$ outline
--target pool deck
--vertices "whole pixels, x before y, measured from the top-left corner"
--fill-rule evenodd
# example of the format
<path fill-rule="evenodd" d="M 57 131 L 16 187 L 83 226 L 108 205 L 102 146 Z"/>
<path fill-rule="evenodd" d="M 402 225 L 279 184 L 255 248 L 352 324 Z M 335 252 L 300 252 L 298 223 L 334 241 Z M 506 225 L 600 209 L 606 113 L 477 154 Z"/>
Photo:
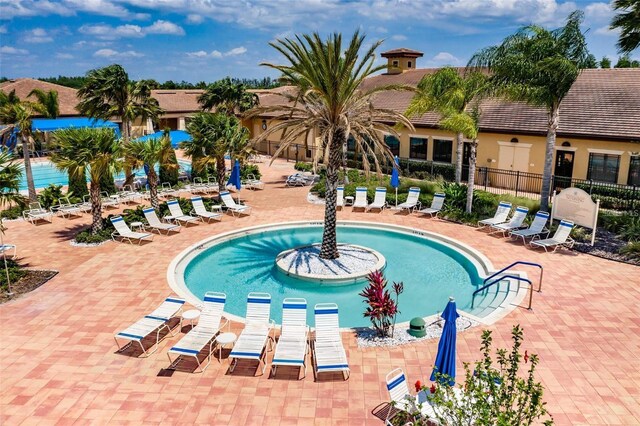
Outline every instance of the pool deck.
<path fill-rule="evenodd" d="M 286 188 L 283 179 L 292 172 L 292 163 L 277 161 L 270 167 L 261 163 L 266 188 L 262 191 L 241 191 L 241 197 L 254 207 L 251 217 L 236 218 L 226 215 L 221 223 L 201 224 L 171 236 L 156 236 L 153 242 L 140 247 L 111 242 L 92 248 L 73 247 L 68 243 L 76 230 L 90 223 L 88 214 L 79 219 L 56 218 L 53 223 L 36 226 L 20 221 L 6 223 L 5 242 L 17 244 L 21 261 L 35 268 L 55 269 L 61 272 L 39 290 L 0 306 L 0 425 L 33 424 L 234 424 L 278 425 L 295 424 L 383 424 L 371 411 L 389 398 L 384 384 L 385 375 L 395 367 L 404 368 L 410 383 L 428 380 L 436 354 L 437 340 L 419 342 L 395 348 L 358 349 L 354 335 L 343 333 L 352 375 L 347 382 L 335 377 L 315 383 L 310 367 L 304 380 L 294 380 L 297 372 L 279 368 L 277 378 L 254 377 L 251 364 L 241 365 L 230 375 L 226 351 L 220 365 L 216 358 L 202 375 L 182 372 L 158 376 L 169 365 L 166 352 L 182 335 L 164 339 L 157 353 L 145 359 L 117 353 L 113 335 L 155 308 L 170 292 L 165 279 L 167 267 L 175 255 L 191 244 L 212 235 L 244 227 L 287 220 L 322 220 L 324 207 L 306 202 L 307 188 Z M 542 293 L 533 295 L 533 312 L 519 307 L 491 326 L 495 347 L 509 347 L 511 326 L 521 323 L 525 334 L 523 350 L 540 355 L 538 377 L 546 388 L 544 397 L 557 425 L 640 424 L 640 268 L 573 252 L 543 253 L 451 222 L 386 211 L 381 214 L 354 212 L 348 207 L 338 213 L 339 219 L 379 221 L 437 232 L 455 238 L 481 251 L 499 268 L 519 259 L 541 263 L 546 270 Z M 478 360 L 481 327 L 458 334 L 458 374 L 464 372 L 462 363 Z M 234 323 L 231 330 L 239 333 L 242 325 Z"/>

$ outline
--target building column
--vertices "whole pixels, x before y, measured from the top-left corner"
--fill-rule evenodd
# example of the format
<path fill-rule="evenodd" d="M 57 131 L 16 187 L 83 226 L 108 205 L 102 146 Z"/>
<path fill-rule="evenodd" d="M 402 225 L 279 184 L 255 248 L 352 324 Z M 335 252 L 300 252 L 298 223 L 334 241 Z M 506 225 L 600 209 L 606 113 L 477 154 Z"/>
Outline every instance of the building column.
<path fill-rule="evenodd" d="M 177 126 L 177 130 L 186 130 L 186 128 L 185 117 L 179 117 L 178 120 Z"/>

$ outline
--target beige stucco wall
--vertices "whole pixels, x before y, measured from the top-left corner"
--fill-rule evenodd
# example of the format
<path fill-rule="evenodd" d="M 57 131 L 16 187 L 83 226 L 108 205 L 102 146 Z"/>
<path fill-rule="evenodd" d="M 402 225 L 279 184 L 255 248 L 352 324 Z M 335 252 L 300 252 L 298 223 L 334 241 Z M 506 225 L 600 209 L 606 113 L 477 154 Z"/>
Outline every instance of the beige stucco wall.
<path fill-rule="evenodd" d="M 409 69 L 416 69 L 416 58 L 402 58 L 394 57 L 392 58 L 388 58 L 387 68 L 390 74 L 392 74 Z M 393 63 L 397 60 L 398 64 L 396 67 Z M 411 62 L 411 66 L 409 66 L 409 62 Z"/>

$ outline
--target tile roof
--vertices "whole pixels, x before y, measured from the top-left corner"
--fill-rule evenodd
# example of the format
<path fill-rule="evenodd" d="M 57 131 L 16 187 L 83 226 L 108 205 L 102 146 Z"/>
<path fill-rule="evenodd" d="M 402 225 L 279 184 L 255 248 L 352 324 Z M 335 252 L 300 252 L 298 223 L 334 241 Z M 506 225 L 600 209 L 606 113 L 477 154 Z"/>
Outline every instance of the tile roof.
<path fill-rule="evenodd" d="M 381 56 L 386 58 L 391 57 L 422 57 L 423 53 L 418 51 L 406 48 L 399 48 L 380 53 Z"/>
<path fill-rule="evenodd" d="M 152 96 L 158 100 L 160 107 L 164 109 L 166 113 L 187 112 L 194 112 L 200 110 L 200 106 L 196 99 L 205 91 L 198 89 L 175 90 L 173 89 L 161 89 L 157 90 L 152 90 Z"/>
<path fill-rule="evenodd" d="M 9 80 L 0 84 L 0 89 L 7 94 L 14 90 L 17 96 L 22 100 L 35 100 L 35 97 L 28 98 L 29 93 L 34 89 L 40 89 L 44 91 L 54 90 L 58 92 L 59 107 L 61 116 L 75 116 L 80 115 L 75 108 L 78 102 L 76 89 L 71 88 L 35 79 L 27 78 L 19 78 L 21 79 Z"/>

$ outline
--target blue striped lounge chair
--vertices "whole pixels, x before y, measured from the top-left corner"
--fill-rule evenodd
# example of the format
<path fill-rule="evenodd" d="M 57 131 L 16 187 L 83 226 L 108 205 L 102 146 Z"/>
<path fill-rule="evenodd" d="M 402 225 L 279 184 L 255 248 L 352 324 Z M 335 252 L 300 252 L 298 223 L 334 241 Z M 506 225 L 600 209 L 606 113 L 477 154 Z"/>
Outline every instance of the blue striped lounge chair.
<path fill-rule="evenodd" d="M 165 216 L 164 219 L 171 222 L 181 224 L 187 225 L 192 223 L 196 224 L 201 219 L 195 216 L 185 215 L 182 210 L 177 199 L 167 201 L 167 205 L 169 209 L 169 215 Z"/>
<path fill-rule="evenodd" d="M 174 335 L 169 325 L 169 320 L 180 312 L 186 300 L 173 296 L 166 298 L 162 304 L 155 310 L 137 321 L 126 329 L 116 334 L 114 338 L 118 347 L 118 352 L 122 352 L 135 343 L 139 345 L 143 353 L 144 357 L 148 357 L 156 351 L 161 340 L 161 334 L 165 329 L 167 333 L 164 337 L 169 334 Z M 150 352 L 147 350 L 142 343 L 145 338 L 155 334 L 155 341 Z M 126 341 L 127 343 L 121 346 L 119 341 Z"/>
<path fill-rule="evenodd" d="M 196 361 L 197 367 L 194 372 L 202 373 L 210 365 L 215 338 L 223 327 L 228 324 L 228 320 L 222 321 L 224 308 L 226 300 L 226 294 L 214 292 L 207 292 L 204 297 L 204 308 L 199 318 L 197 325 L 193 328 L 177 343 L 168 351 L 167 355 L 171 364 L 169 369 L 175 369 L 183 358 L 192 358 Z M 198 356 L 207 347 L 206 364 L 202 364 Z M 175 359 L 171 358 L 175 355 Z"/>
<path fill-rule="evenodd" d="M 410 187 L 408 195 L 406 201 L 398 205 L 397 207 L 402 210 L 406 210 L 410 213 L 412 212 L 420 206 L 419 198 L 420 192 L 420 187 Z"/>
<path fill-rule="evenodd" d="M 252 292 L 248 294 L 247 303 L 246 323 L 243 330 L 237 340 L 229 356 L 232 361 L 229 371 L 232 372 L 237 365 L 239 359 L 245 359 L 258 361 L 258 369 L 263 363 L 262 372 L 263 375 L 266 367 L 266 353 L 269 349 L 273 340 L 272 332 L 274 329 L 275 324 L 270 318 L 271 295 L 267 293 Z"/>
<path fill-rule="evenodd" d="M 482 220 L 477 223 L 480 228 L 494 225 L 507 222 L 507 219 L 512 207 L 511 202 L 501 201 L 494 215 L 494 217 Z"/>
<path fill-rule="evenodd" d="M 232 197 L 229 191 L 224 191 L 220 193 L 222 201 L 227 209 L 235 216 L 236 214 L 240 215 L 244 214 L 246 215 L 250 215 L 251 207 L 247 205 L 241 204 L 236 203 Z"/>
<path fill-rule="evenodd" d="M 491 225 L 492 233 L 501 232 L 504 237 L 508 232 L 522 228 L 527 215 L 529 210 L 527 207 L 522 206 L 518 206 L 512 216 L 508 222 Z"/>
<path fill-rule="evenodd" d="M 536 239 L 535 236 L 529 244 L 533 247 L 543 247 L 547 253 L 549 248 L 553 248 L 554 253 L 559 247 L 572 247 L 575 241 L 569 236 L 574 226 L 573 221 L 561 220 L 561 221 L 553 237 L 545 239 Z"/>
<path fill-rule="evenodd" d="M 218 213 L 211 212 L 207 210 L 201 196 L 193 197 L 192 196 L 191 200 L 193 207 L 192 213 L 199 217 L 204 221 L 206 220 L 209 224 L 212 220 L 221 221 L 222 215 Z"/>
<path fill-rule="evenodd" d="M 441 192 L 435 193 L 430 207 L 419 210 L 419 213 L 423 214 L 427 214 L 431 217 L 436 216 L 440 212 L 444 205 L 445 198 L 445 194 Z"/>
<path fill-rule="evenodd" d="M 132 231 L 121 216 L 117 216 L 110 218 L 110 220 L 116 230 L 110 235 L 114 241 L 118 238 L 122 241 L 126 241 L 132 244 L 134 240 L 138 241 L 138 244 L 142 244 L 142 241 L 146 239 L 153 240 L 153 234 Z"/>
<path fill-rule="evenodd" d="M 338 306 L 334 303 L 323 303 L 315 305 L 314 311 L 315 317 L 315 337 L 313 345 L 314 374 L 317 381 L 318 373 L 329 372 L 342 372 L 344 379 L 348 379 L 350 372 L 346 353 L 342 341 L 339 325 Z"/>
<path fill-rule="evenodd" d="M 367 211 L 371 211 L 373 209 L 377 209 L 380 213 L 387 207 L 386 196 L 387 191 L 385 187 L 376 187 L 375 194 L 373 202 L 367 206 Z"/>
<path fill-rule="evenodd" d="M 308 327 L 306 319 L 307 317 L 307 303 L 305 299 L 301 298 L 285 298 L 283 302 L 283 310 L 281 334 L 276 345 L 274 356 L 272 362 L 272 373 L 275 377 L 276 371 L 278 366 L 291 366 L 298 367 L 304 371 L 303 379 L 306 375 L 306 357 L 308 350 Z"/>
<path fill-rule="evenodd" d="M 150 229 L 155 230 L 162 235 L 163 232 L 168 235 L 171 231 L 179 232 L 182 226 L 175 224 L 164 223 L 159 220 L 154 208 L 151 207 L 143 209 L 143 213 Z"/>
<path fill-rule="evenodd" d="M 367 198 L 367 188 L 365 187 L 357 187 L 356 190 L 356 194 L 354 203 L 352 207 L 354 209 L 366 209 L 368 205 Z"/>
<path fill-rule="evenodd" d="M 526 229 L 513 230 L 510 234 L 511 237 L 522 238 L 524 244 L 526 242 L 526 238 L 540 238 L 540 235 L 544 234 L 548 238 L 549 232 L 546 227 L 549 217 L 550 216 L 548 212 L 538 211 L 535 216 L 533 221 L 530 226 Z"/>
<path fill-rule="evenodd" d="M 397 414 L 398 410 L 413 413 L 415 398 L 410 393 L 405 374 L 402 369 L 396 368 L 387 374 L 386 379 L 386 386 L 389 393 L 391 406 L 387 413 L 386 424 L 391 424 L 390 420 Z"/>

